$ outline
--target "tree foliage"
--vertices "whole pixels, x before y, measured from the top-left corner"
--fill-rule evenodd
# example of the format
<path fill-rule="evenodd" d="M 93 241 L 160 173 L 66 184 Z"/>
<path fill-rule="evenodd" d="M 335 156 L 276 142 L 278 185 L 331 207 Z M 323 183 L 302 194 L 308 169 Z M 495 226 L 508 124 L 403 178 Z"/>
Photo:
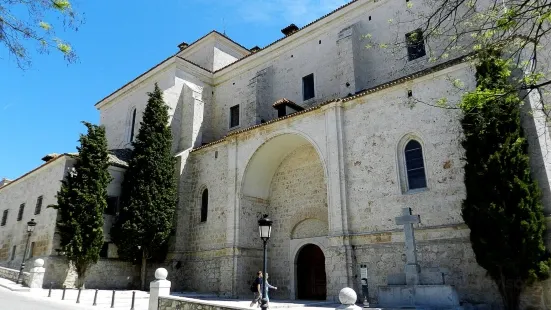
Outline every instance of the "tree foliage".
<path fill-rule="evenodd" d="M 148 94 L 149 98 L 143 117 L 137 137 L 132 143 L 133 147 L 133 155 L 123 181 L 121 199 L 121 210 L 116 224 L 112 232 L 114 240 L 118 247 L 119 256 L 127 260 L 142 259 L 142 288 L 144 288 L 146 260 L 152 258 L 156 252 L 160 251 L 166 243 L 171 231 L 176 202 L 176 181 L 174 177 L 175 160 L 171 152 L 172 135 L 168 123 L 168 109 L 163 100 L 161 91 L 156 83 L 153 92 Z"/>
<path fill-rule="evenodd" d="M 67 61 L 72 62 L 76 61 L 76 54 L 69 43 L 56 36 L 56 30 L 70 28 L 77 31 L 82 19 L 77 14 L 69 0 L 0 0 L 0 43 L 6 47 L 9 55 L 13 56 L 18 66 L 23 69 L 28 67 L 31 62 L 31 57 L 29 53 L 29 47 L 33 45 L 37 47 L 38 51 L 43 53 L 47 53 L 54 50 L 61 52 Z"/>
<path fill-rule="evenodd" d="M 103 229 L 104 222 L 103 214 L 107 204 L 107 187 L 111 179 L 108 170 L 109 165 L 108 158 L 107 143 L 104 127 L 83 122 L 88 130 L 87 134 L 80 137 L 80 147 L 78 147 L 78 156 L 75 156 L 76 163 L 63 181 L 57 196 L 57 205 L 49 206 L 58 210 L 58 218 L 57 229 L 60 235 L 62 249 L 70 262 L 74 265 L 78 275 L 78 287 L 84 286 L 84 281 L 88 268 L 99 260 L 99 254 L 104 242 Z"/>
<path fill-rule="evenodd" d="M 395 36 L 391 39 L 372 33 L 365 34 L 366 48 L 383 49 L 386 55 L 394 55 L 398 58 L 405 58 L 404 53 L 407 43 L 403 33 L 418 29 L 422 35 L 429 63 L 436 63 L 467 55 L 476 60 L 479 54 L 498 48 L 503 51 L 503 56 L 509 60 L 511 65 L 525 72 L 524 76 L 518 77 L 514 87 L 518 90 L 538 91 L 538 102 L 535 108 L 547 117 L 547 121 L 551 121 L 551 110 L 549 104 L 551 77 L 551 45 L 551 0 L 410 0 L 388 20 L 389 31 L 395 31 Z M 409 63 L 404 59 L 404 67 Z M 452 103 L 445 107 L 452 107 Z"/>
<path fill-rule="evenodd" d="M 462 217 L 470 229 L 470 239 L 478 264 L 487 270 L 488 274 L 496 284 L 507 309 L 516 310 L 519 306 L 519 297 L 525 287 L 548 277 L 551 260 L 549 254 L 544 245 L 543 236 L 546 226 L 538 186 L 531 176 L 527 144 L 520 122 L 520 107 L 522 103 L 514 86 L 510 84 L 510 62 L 501 58 L 499 52 L 489 51 L 482 55 L 477 68 L 477 89 L 465 95 L 461 104 L 464 116 L 461 122 L 465 137 L 461 144 L 465 150 L 465 183 L 467 195 L 462 205 Z"/>

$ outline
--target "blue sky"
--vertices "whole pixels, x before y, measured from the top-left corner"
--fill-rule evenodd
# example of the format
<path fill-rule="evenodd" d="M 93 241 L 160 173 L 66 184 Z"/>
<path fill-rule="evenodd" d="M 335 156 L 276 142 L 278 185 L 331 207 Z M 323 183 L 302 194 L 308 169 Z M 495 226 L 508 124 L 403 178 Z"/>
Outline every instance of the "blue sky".
<path fill-rule="evenodd" d="M 248 48 L 256 45 L 263 47 L 283 36 L 279 30 L 293 22 L 300 27 L 327 13 L 348 1 L 344 0 L 151 0 L 91 0 L 72 0 L 78 11 L 84 14 L 85 22 L 77 32 L 57 32 L 58 36 L 69 41 L 80 58 L 77 63 L 68 65 L 60 54 L 53 52 L 48 55 L 32 53 L 32 68 L 22 71 L 7 57 L 4 47 L 0 45 L 0 177 L 13 179 L 42 164 L 41 158 L 48 153 L 74 152 L 77 145 L 79 134 L 85 131 L 81 120 L 98 123 L 99 115 L 93 105 L 99 100 L 177 51 L 177 45 L 184 41 L 190 43 L 212 30 L 225 31 L 228 36 Z"/>

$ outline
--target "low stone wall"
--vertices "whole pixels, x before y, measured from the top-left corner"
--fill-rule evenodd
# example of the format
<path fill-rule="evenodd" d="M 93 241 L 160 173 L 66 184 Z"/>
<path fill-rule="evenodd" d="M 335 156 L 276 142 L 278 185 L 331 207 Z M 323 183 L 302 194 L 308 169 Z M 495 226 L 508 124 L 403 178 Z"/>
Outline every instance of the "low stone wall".
<path fill-rule="evenodd" d="M 16 282 L 19 275 L 19 270 L 11 269 L 3 267 L 0 267 L 0 278 L 2 278 L 10 280 Z M 27 272 L 23 272 L 23 284 L 27 286 L 28 282 L 30 274 Z"/>
<path fill-rule="evenodd" d="M 140 279 L 140 265 L 132 265 L 132 263 L 114 259 L 100 259 L 96 264 L 92 265 L 88 271 L 85 282 L 85 288 L 102 289 L 130 289 L 139 287 Z M 46 272 L 44 282 L 44 287 L 48 288 L 51 282 L 54 288 L 60 288 L 65 285 L 68 288 L 74 288 L 76 283 L 77 275 L 74 268 L 69 268 L 69 264 L 65 257 L 59 256 L 51 256 L 46 258 Z"/>
<path fill-rule="evenodd" d="M 167 296 L 159 297 L 159 303 L 158 310 L 230 310 L 245 309 L 240 307 L 234 307 L 220 304 L 215 302 L 203 301 L 199 301 L 183 297 Z"/>

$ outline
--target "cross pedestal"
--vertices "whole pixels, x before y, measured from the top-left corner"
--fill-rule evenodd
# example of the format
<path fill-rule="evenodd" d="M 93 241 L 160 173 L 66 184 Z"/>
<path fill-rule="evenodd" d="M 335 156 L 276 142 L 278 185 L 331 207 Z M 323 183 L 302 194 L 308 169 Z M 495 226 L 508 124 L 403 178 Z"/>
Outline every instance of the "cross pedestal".
<path fill-rule="evenodd" d="M 406 264 L 403 273 L 388 275 L 388 286 L 378 286 L 378 296 L 379 306 L 387 308 L 408 307 L 415 307 L 419 306 L 452 309 L 458 309 L 460 304 L 458 295 L 454 287 L 449 285 L 445 285 L 442 271 L 426 271 L 421 272 L 417 259 L 416 247 L 413 226 L 415 224 L 420 223 L 420 215 L 412 215 L 411 208 L 403 208 L 400 216 L 396 218 L 396 225 L 404 225 Z"/>
<path fill-rule="evenodd" d="M 419 285 L 419 278 L 420 268 L 417 261 L 417 257 L 415 239 L 413 228 L 413 224 L 420 223 L 420 215 L 412 215 L 412 211 L 411 208 L 402 208 L 402 216 L 396 218 L 396 225 L 404 225 L 405 243 L 406 265 L 404 270 L 406 277 L 406 285 Z"/>

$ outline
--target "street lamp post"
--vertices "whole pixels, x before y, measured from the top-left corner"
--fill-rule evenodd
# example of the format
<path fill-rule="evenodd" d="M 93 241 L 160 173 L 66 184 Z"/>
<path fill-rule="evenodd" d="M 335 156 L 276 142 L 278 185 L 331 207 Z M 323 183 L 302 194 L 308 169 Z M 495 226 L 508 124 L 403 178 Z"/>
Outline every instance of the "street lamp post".
<path fill-rule="evenodd" d="M 271 231 L 272 221 L 268 217 L 268 215 L 264 215 L 261 219 L 258 220 L 260 238 L 261 238 L 263 242 L 263 278 L 262 293 L 262 297 L 261 306 L 262 310 L 267 310 L 268 307 L 266 295 L 266 285 L 267 279 L 266 281 L 267 258 L 267 242 L 271 235 Z"/>
<path fill-rule="evenodd" d="M 21 284 L 22 282 L 22 278 L 23 272 L 25 265 L 25 261 L 30 240 L 31 235 L 34 230 L 34 229 L 37 224 L 34 220 L 35 219 L 31 219 L 31 221 L 27 222 L 27 240 L 25 249 L 19 273 L 16 284 Z"/>

